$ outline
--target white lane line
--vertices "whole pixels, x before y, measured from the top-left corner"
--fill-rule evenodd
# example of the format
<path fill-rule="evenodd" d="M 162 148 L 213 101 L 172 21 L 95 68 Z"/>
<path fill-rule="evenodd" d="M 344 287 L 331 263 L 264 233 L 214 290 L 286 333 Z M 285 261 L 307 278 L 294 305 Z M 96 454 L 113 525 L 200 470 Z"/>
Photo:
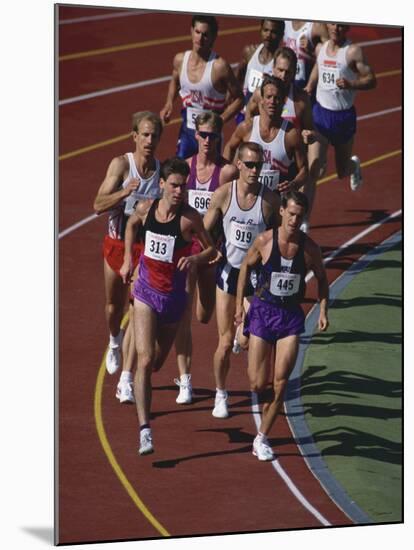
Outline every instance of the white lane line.
<path fill-rule="evenodd" d="M 372 113 L 356 117 L 358 121 L 363 120 L 369 119 L 375 117 L 384 115 L 389 114 L 393 112 L 401 111 L 402 107 L 398 105 L 398 107 L 388 109 L 376 112 L 377 113 Z"/>
<path fill-rule="evenodd" d="M 379 227 L 383 224 L 401 215 L 402 213 L 402 209 L 394 212 L 385 218 L 378 222 L 368 227 L 362 231 L 342 245 L 327 257 L 323 259 L 324 264 L 331 262 L 334 258 L 344 250 L 365 236 Z M 307 282 L 312 279 L 314 275 L 313 270 L 306 275 L 305 282 Z"/>
<path fill-rule="evenodd" d="M 168 75 L 144 81 L 139 81 L 137 82 L 119 86 L 90 93 L 60 100 L 58 104 L 60 106 L 91 99 L 113 93 L 118 93 L 132 89 L 160 83 L 171 78 L 171 75 Z M 367 47 L 367 46 L 378 45 L 380 44 L 401 41 L 401 37 L 396 37 L 394 38 L 363 42 L 359 43 L 359 45 Z M 230 64 L 233 68 L 238 65 L 238 61 Z"/>
<path fill-rule="evenodd" d="M 281 465 L 277 458 L 271 462 L 271 463 L 276 472 L 282 479 L 292 493 L 301 504 L 305 508 L 324 526 L 331 526 L 331 523 L 310 503 L 293 482 Z M 251 396 L 252 404 L 251 408 L 255 424 L 256 424 L 257 430 L 259 430 L 261 419 L 257 395 L 255 392 L 251 392 Z"/>
<path fill-rule="evenodd" d="M 63 25 L 86 22 L 104 20 L 108 19 L 124 17 L 142 15 L 146 13 L 150 13 L 152 12 L 147 12 L 143 10 L 138 10 L 134 11 L 116 12 L 109 14 L 105 14 L 93 16 L 88 16 L 76 18 L 59 20 L 59 25 Z"/>
<path fill-rule="evenodd" d="M 323 525 L 327 526 L 331 525 L 327 519 L 315 508 L 312 505 L 300 491 L 277 460 L 276 458 L 271 463 L 276 472 L 280 476 L 292 493 L 303 506 Z M 345 249 L 376 229 L 381 225 L 392 219 L 402 214 L 402 209 L 396 211 L 382 220 L 370 226 L 353 237 L 338 248 L 328 257 L 324 259 L 325 265 Z M 252 413 L 257 430 L 259 431 L 261 420 L 260 411 L 258 402 L 257 393 L 251 391 L 251 407 Z M 313 277 L 313 272 L 310 272 L 306 278 L 306 282 Z M 286 408 L 286 404 L 284 404 L 285 415 L 288 417 L 288 412 Z M 295 438 L 292 429 L 291 431 L 293 438 Z M 290 428 L 289 420 L 287 419 L 289 427 Z"/>

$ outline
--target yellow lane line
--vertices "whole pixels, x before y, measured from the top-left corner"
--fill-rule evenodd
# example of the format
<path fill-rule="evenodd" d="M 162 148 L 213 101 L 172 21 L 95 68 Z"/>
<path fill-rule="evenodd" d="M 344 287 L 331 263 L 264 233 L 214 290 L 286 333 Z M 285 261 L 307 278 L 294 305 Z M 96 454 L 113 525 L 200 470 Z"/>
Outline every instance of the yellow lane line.
<path fill-rule="evenodd" d="M 170 537 L 171 535 L 151 513 L 140 498 L 127 478 L 116 459 L 106 435 L 102 417 L 102 392 L 104 379 L 106 370 L 104 356 L 98 373 L 95 390 L 94 407 L 95 421 L 99 439 L 103 448 L 105 454 L 110 464 L 125 490 L 139 510 L 161 535 L 165 537 Z M 127 316 L 125 316 L 122 324 L 124 328 L 127 321 Z"/>
<path fill-rule="evenodd" d="M 392 76 L 398 75 L 402 73 L 402 70 L 400 69 L 396 69 L 398 70 L 392 70 L 384 72 L 378 73 L 376 75 L 377 78 L 387 77 Z"/>
<path fill-rule="evenodd" d="M 143 48 L 186 41 L 190 41 L 190 34 L 182 35 L 168 38 L 151 40 L 140 42 L 125 44 L 123 45 L 105 48 L 87 51 L 64 55 L 59 57 L 59 61 L 65 61 L 77 59 L 99 55 L 134 49 Z M 232 35 L 237 33 L 250 32 L 255 30 L 258 31 L 258 25 L 249 26 L 219 31 L 218 36 Z"/>
<path fill-rule="evenodd" d="M 363 168 L 387 159 L 398 155 L 402 153 L 402 149 L 399 149 L 374 158 L 369 160 L 362 163 L 361 162 L 361 167 Z M 317 181 L 317 185 L 319 185 L 335 179 L 338 178 L 337 174 L 333 173 Z"/>

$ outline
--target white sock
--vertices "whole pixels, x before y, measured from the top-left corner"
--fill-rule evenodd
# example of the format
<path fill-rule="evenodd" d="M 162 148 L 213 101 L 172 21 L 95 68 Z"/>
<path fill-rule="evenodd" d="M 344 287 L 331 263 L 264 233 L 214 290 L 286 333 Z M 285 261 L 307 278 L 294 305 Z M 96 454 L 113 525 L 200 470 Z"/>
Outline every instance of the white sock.
<path fill-rule="evenodd" d="M 120 331 L 117 336 L 113 336 L 111 333 L 109 336 L 109 343 L 110 347 L 120 347 L 122 340 L 122 331 Z"/>
<path fill-rule="evenodd" d="M 223 398 L 227 397 L 227 391 L 225 390 L 223 390 L 216 388 L 216 396 L 223 397 Z"/>
<path fill-rule="evenodd" d="M 180 375 L 180 381 L 184 383 L 185 382 L 189 382 L 191 378 L 191 374 L 184 374 Z"/>
<path fill-rule="evenodd" d="M 122 381 L 128 382 L 132 382 L 133 380 L 132 372 L 128 371 L 122 371 L 121 374 L 120 378 L 120 382 L 124 382 Z"/>

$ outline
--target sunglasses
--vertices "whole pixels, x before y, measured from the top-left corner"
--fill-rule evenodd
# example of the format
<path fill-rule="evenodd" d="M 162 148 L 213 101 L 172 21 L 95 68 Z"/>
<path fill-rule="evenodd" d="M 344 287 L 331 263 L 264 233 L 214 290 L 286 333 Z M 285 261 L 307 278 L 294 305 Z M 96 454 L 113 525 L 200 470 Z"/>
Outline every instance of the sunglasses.
<path fill-rule="evenodd" d="M 249 161 L 245 161 L 241 160 L 246 167 L 246 168 L 251 169 L 256 168 L 260 170 L 262 167 L 263 166 L 263 162 L 261 161 L 257 162 Z"/>
<path fill-rule="evenodd" d="M 198 131 L 198 135 L 203 139 L 207 139 L 208 138 L 211 140 L 217 139 L 220 137 L 218 133 L 212 132 L 202 131 Z"/>

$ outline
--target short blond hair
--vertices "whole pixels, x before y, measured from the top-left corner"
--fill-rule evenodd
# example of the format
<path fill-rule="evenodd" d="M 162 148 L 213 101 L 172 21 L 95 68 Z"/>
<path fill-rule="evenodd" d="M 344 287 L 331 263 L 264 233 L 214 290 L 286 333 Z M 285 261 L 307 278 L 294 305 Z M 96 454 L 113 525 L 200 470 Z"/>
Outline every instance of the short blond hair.
<path fill-rule="evenodd" d="M 196 130 L 199 130 L 200 125 L 208 124 L 212 126 L 218 133 L 221 133 L 223 125 L 223 119 L 216 113 L 212 111 L 206 111 L 201 113 L 195 118 L 195 122 Z"/>
<path fill-rule="evenodd" d="M 148 111 L 142 111 L 132 114 L 132 130 L 138 133 L 139 126 L 142 121 L 147 120 L 153 123 L 159 136 L 162 134 L 163 127 L 161 119 L 158 114 Z"/>

